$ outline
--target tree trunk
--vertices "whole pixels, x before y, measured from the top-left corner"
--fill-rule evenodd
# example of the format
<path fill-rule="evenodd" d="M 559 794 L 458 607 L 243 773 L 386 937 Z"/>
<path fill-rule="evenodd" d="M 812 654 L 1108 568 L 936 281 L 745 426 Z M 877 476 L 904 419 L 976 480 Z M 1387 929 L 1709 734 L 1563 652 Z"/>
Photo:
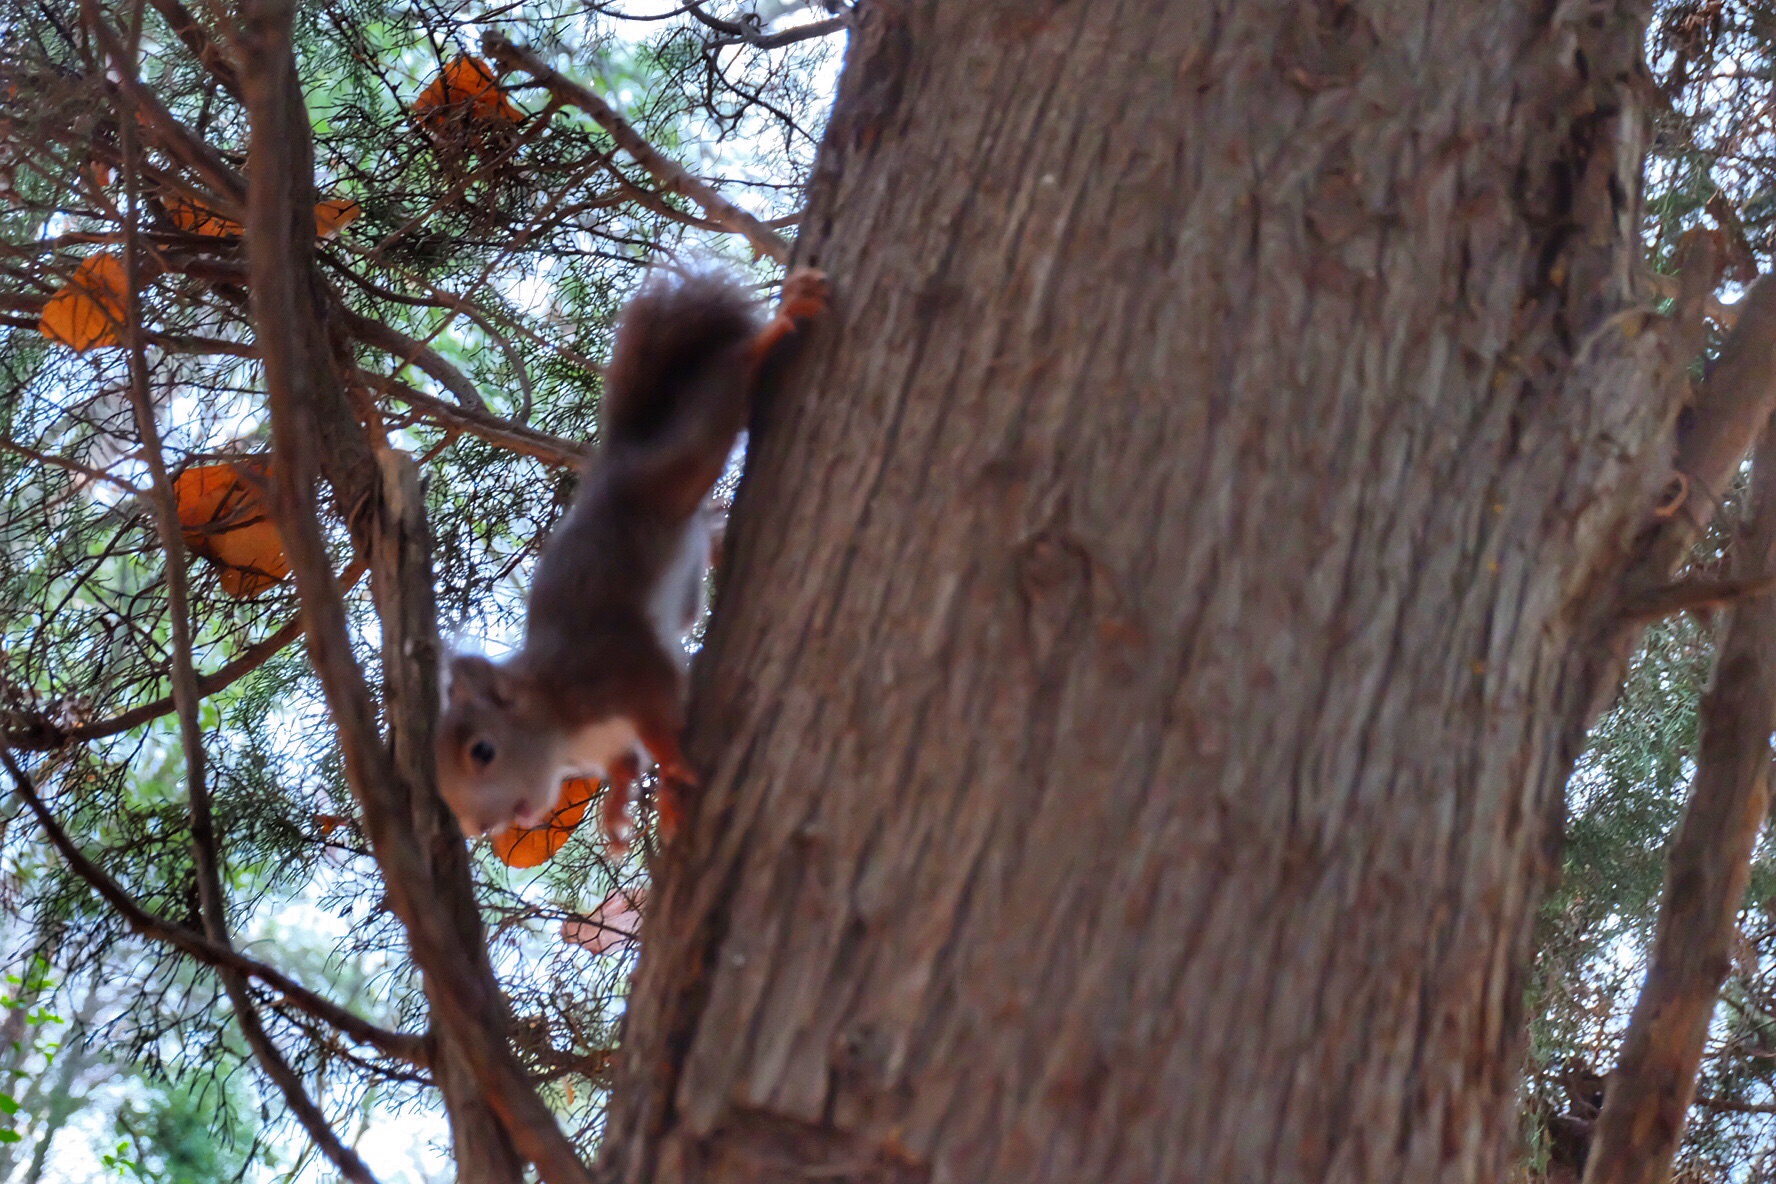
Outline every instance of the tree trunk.
<path fill-rule="evenodd" d="M 760 413 L 694 709 L 693 755 L 711 775 L 690 827 L 659 870 L 604 1156 L 619 1180 L 642 1181 L 1424 1181 L 1497 1179 L 1511 1144 L 1529 920 L 1556 862 L 1560 806 L 1632 540 L 1666 478 L 1678 384 L 1663 326 L 1632 303 L 1640 126 L 1629 95 L 1643 29 L 1640 5 L 1056 2 L 887 0 L 864 6 L 797 253 L 833 275 L 836 313 Z"/>

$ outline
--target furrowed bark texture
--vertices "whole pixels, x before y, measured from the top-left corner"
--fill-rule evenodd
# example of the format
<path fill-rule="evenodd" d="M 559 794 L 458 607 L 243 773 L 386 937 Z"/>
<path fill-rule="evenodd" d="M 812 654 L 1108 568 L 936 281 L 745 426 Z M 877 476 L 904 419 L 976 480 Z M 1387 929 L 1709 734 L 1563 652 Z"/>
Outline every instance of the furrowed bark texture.
<path fill-rule="evenodd" d="M 1614 6 L 1207 2 L 1027 4 L 908 0 L 864 6 L 797 253 L 833 275 L 838 307 L 760 414 L 694 706 L 693 754 L 711 773 L 686 838 L 667 852 L 632 1002 L 604 1166 L 622 1181 L 1463 1181 L 1497 1179 L 1510 1143 L 1529 919 L 1555 861 L 1560 794 L 1582 732 L 1598 638 L 1636 533 L 1667 477 L 1677 389 L 1665 329 L 1630 299 L 1640 134 L 1629 96 L 1644 13 Z"/>
<path fill-rule="evenodd" d="M 1776 725 L 1776 595 L 1751 596 L 1735 607 L 1720 648 L 1712 684 L 1700 708 L 1701 735 L 1695 777 L 1681 825 L 1671 841 L 1664 889 L 1648 972 L 1599 1116 L 1585 1177 L 1590 1184 L 1661 1184 L 1668 1180 L 1691 1103 L 1707 1031 L 1731 962 L 1730 951 L 1747 890 L 1751 852 L 1768 810 L 1771 726 Z M 1744 576 L 1776 570 L 1776 435 L 1767 428 L 1757 450 L 1750 520 L 1735 547 L 1735 571 Z"/>

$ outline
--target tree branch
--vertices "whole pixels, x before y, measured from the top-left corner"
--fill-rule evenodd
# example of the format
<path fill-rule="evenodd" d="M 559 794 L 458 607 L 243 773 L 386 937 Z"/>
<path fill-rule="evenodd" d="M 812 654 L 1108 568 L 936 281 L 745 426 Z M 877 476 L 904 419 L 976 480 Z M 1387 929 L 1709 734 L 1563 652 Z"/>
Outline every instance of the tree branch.
<path fill-rule="evenodd" d="M 742 43 L 757 49 L 774 49 L 844 31 L 850 28 L 851 22 L 847 16 L 836 16 L 804 25 L 791 27 L 772 34 L 758 33 L 742 25 L 738 34 L 715 38 L 709 43 L 715 49 Z"/>
<path fill-rule="evenodd" d="M 51 812 L 29 778 L 6 748 L 0 748 L 0 761 L 12 779 L 15 794 L 33 814 L 49 840 L 76 875 L 91 887 L 138 935 L 168 945 L 208 966 L 227 967 L 261 982 L 294 1007 L 334 1027 L 353 1041 L 421 1069 L 430 1067 L 425 1041 L 417 1035 L 387 1031 L 298 983 L 275 968 L 170 921 L 149 910 L 79 849 Z"/>
<path fill-rule="evenodd" d="M 140 79 L 117 34 L 91 4 L 83 4 L 86 20 L 98 44 L 115 69 L 117 76 L 115 86 L 124 102 L 119 105 L 140 118 L 158 147 L 189 167 L 221 196 L 217 213 L 232 217 L 237 215 L 246 193 L 246 184 L 237 171 L 204 140 L 185 127 Z"/>
<path fill-rule="evenodd" d="M 440 1073 L 457 1140 L 458 1171 L 466 1179 L 515 1181 L 521 1176 L 512 1148 L 535 1164 L 544 1184 L 589 1184 L 590 1177 L 515 1061 L 505 1031 L 507 1008 L 489 963 L 461 835 L 426 778 L 391 756 L 378 735 L 376 707 L 352 652 L 343 599 L 332 576 L 314 503 L 318 453 L 334 426 L 323 417 L 348 415 L 326 329 L 327 304 L 315 273 L 312 214 L 312 148 L 291 45 L 292 0 L 251 0 L 242 7 L 241 57 L 250 128 L 250 182 L 246 223 L 252 311 L 262 355 L 277 463 L 273 467 L 273 505 L 294 573 L 313 661 L 335 721 L 347 771 L 393 910 L 407 930 L 414 960 L 423 972 L 442 1064 L 460 1058 L 471 1079 Z M 417 510 L 383 461 L 366 486 L 349 492 L 363 503 L 372 540 L 373 571 L 384 639 L 401 664 L 436 646 L 436 639 L 408 634 L 418 575 L 410 570 L 388 570 L 390 539 Z M 429 696 L 402 698 L 406 717 L 395 721 L 397 757 L 417 718 L 419 735 L 430 734 L 426 714 L 435 710 L 435 684 Z M 488 1139 L 477 1125 L 472 1146 L 460 1118 L 489 1108 L 511 1143 Z"/>
<path fill-rule="evenodd" d="M 46 720 L 36 719 L 21 725 L 17 724 L 3 736 L 7 746 L 22 751 L 47 751 L 71 742 L 87 742 L 126 732 L 170 713 L 176 709 L 174 698 L 170 695 L 138 706 L 113 717 L 63 730 L 56 728 Z M 302 622 L 298 615 L 211 673 L 199 675 L 196 682 L 200 693 L 204 698 L 218 693 L 259 667 L 303 634 Z M 354 560 L 338 578 L 347 590 L 355 585 L 367 569 L 363 560 Z"/>
<path fill-rule="evenodd" d="M 712 222 L 747 239 L 758 253 L 783 264 L 789 261 L 790 245 L 750 214 L 739 208 L 651 145 L 633 127 L 593 92 L 549 67 L 529 49 L 515 45 L 495 30 L 483 34 L 482 50 L 507 70 L 523 70 L 560 100 L 585 112 L 596 122 L 667 191 L 681 195 L 701 207 Z"/>
<path fill-rule="evenodd" d="M 110 485 L 131 496 L 140 496 L 145 492 L 132 484 L 114 475 L 67 458 L 43 452 L 4 437 L 0 437 L 0 449 L 39 463 Z"/>
<path fill-rule="evenodd" d="M 238 101 L 242 96 L 238 74 L 222 49 L 179 0 L 149 0 L 174 33 L 227 92 Z"/>
<path fill-rule="evenodd" d="M 1693 579 L 1683 580 L 1648 591 L 1622 608 L 1622 619 L 1629 622 L 1657 620 L 1680 612 L 1719 606 L 1745 597 L 1764 595 L 1776 587 L 1776 577 L 1760 576 L 1748 578 L 1717 580 Z"/>
<path fill-rule="evenodd" d="M 1706 316 L 1725 328 L 1730 329 L 1735 325 L 1743 302 L 1730 305 L 1723 302 L 1711 293 L 1705 299 L 1703 309 Z M 1680 282 L 1677 276 L 1651 272 L 1646 277 L 1651 287 L 1662 297 L 1676 299 L 1680 292 Z"/>
<path fill-rule="evenodd" d="M 1707 1109 L 1730 1113 L 1753 1114 L 1776 1114 L 1776 1104 L 1764 1103 L 1749 1103 L 1713 1097 L 1698 1097 L 1693 1104 Z"/>
<path fill-rule="evenodd" d="M 1680 423 L 1673 467 L 1689 481 L 1689 497 L 1680 512 L 1651 523 L 1639 543 L 1639 553 L 1624 582 L 1626 604 L 1663 584 L 1718 509 L 1721 495 L 1776 405 L 1776 276 L 1760 277 L 1736 307 L 1738 316 L 1717 360 L 1697 390 Z"/>
<path fill-rule="evenodd" d="M 1751 853 L 1768 808 L 1771 728 L 1776 724 L 1776 600 L 1759 595 L 1736 604 L 1718 654 L 1713 683 L 1701 703 L 1697 766 L 1684 816 L 1669 848 L 1666 879 L 1648 969 L 1597 1124 L 1584 1179 L 1591 1184 L 1664 1184 L 1682 1134 L 1711 1017 L 1730 962 L 1730 947 L 1749 881 Z M 1756 453 L 1750 514 L 1734 549 L 1733 566 L 1746 580 L 1776 565 L 1776 424 L 1766 429 Z"/>
<path fill-rule="evenodd" d="M 187 560 L 174 492 L 149 391 L 146 349 L 140 329 L 141 248 L 135 233 L 140 182 L 136 169 L 134 122 L 124 119 L 120 124 L 127 206 L 123 221 L 126 282 L 124 321 L 129 371 L 128 394 L 151 480 L 151 505 L 164 552 L 172 650 L 171 677 L 185 763 L 191 836 L 201 918 L 208 941 L 223 949 L 232 949 L 210 794 L 207 781 L 189 599 Z M 277 1086 L 294 1118 L 341 1175 L 355 1184 L 375 1184 L 375 1179 L 355 1151 L 344 1144 L 308 1093 L 300 1077 L 264 1027 L 245 975 L 229 963 L 215 966 L 245 1040 L 266 1075 Z M 128 52 L 110 51 L 119 74 L 134 75 L 134 46 Z M 95 0 L 81 0 L 88 24 L 103 28 Z"/>
<path fill-rule="evenodd" d="M 359 370 L 355 377 L 368 388 L 394 397 L 414 408 L 422 417 L 448 429 L 464 432 L 518 454 L 530 456 L 547 464 L 559 467 L 575 467 L 586 453 L 582 446 L 493 416 L 455 407 L 394 379 Z"/>
<path fill-rule="evenodd" d="M 437 381 L 454 395 L 464 408 L 483 413 L 487 412 L 486 403 L 472 382 L 458 369 L 429 346 L 379 321 L 354 312 L 341 303 L 338 307 L 345 326 L 353 337 L 370 347 L 399 358 L 403 365 L 411 364 Z"/>

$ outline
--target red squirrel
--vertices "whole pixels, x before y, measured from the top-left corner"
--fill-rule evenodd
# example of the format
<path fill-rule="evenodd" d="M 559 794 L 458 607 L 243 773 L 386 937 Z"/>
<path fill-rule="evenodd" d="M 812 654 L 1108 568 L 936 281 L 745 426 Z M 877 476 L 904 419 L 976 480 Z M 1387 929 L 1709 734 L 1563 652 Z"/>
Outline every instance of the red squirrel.
<path fill-rule="evenodd" d="M 777 314 L 761 327 L 753 293 L 726 273 L 658 274 L 643 285 L 621 314 L 604 386 L 600 444 L 584 467 L 575 501 L 542 548 L 530 593 L 522 648 L 501 663 L 467 653 L 451 658 L 437 744 L 438 788 L 469 836 L 541 824 L 557 804 L 564 776 L 595 776 L 608 782 L 602 819 L 605 836 L 619 850 L 626 844 L 628 806 L 646 757 L 659 764 L 658 817 L 663 834 L 671 835 L 682 815 L 677 789 L 698 783 L 680 748 L 688 658 L 681 641 L 701 609 L 711 541 L 703 500 L 724 470 L 768 358 L 782 341 L 826 306 L 824 275 L 804 267 L 786 278 Z"/>

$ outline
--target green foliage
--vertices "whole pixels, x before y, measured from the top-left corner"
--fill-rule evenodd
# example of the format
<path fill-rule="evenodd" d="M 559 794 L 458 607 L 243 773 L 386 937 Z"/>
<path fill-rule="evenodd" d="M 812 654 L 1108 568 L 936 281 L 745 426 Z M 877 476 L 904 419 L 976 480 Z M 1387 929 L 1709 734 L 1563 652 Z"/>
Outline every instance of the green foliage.
<path fill-rule="evenodd" d="M 256 1154 L 250 1119 L 253 1109 L 249 1099 L 239 1094 L 238 1077 L 200 1083 L 174 1082 L 161 1086 L 144 1101 L 125 1104 L 114 1120 L 121 1139 L 108 1165 L 155 1184 L 221 1184 L 238 1179 Z"/>

